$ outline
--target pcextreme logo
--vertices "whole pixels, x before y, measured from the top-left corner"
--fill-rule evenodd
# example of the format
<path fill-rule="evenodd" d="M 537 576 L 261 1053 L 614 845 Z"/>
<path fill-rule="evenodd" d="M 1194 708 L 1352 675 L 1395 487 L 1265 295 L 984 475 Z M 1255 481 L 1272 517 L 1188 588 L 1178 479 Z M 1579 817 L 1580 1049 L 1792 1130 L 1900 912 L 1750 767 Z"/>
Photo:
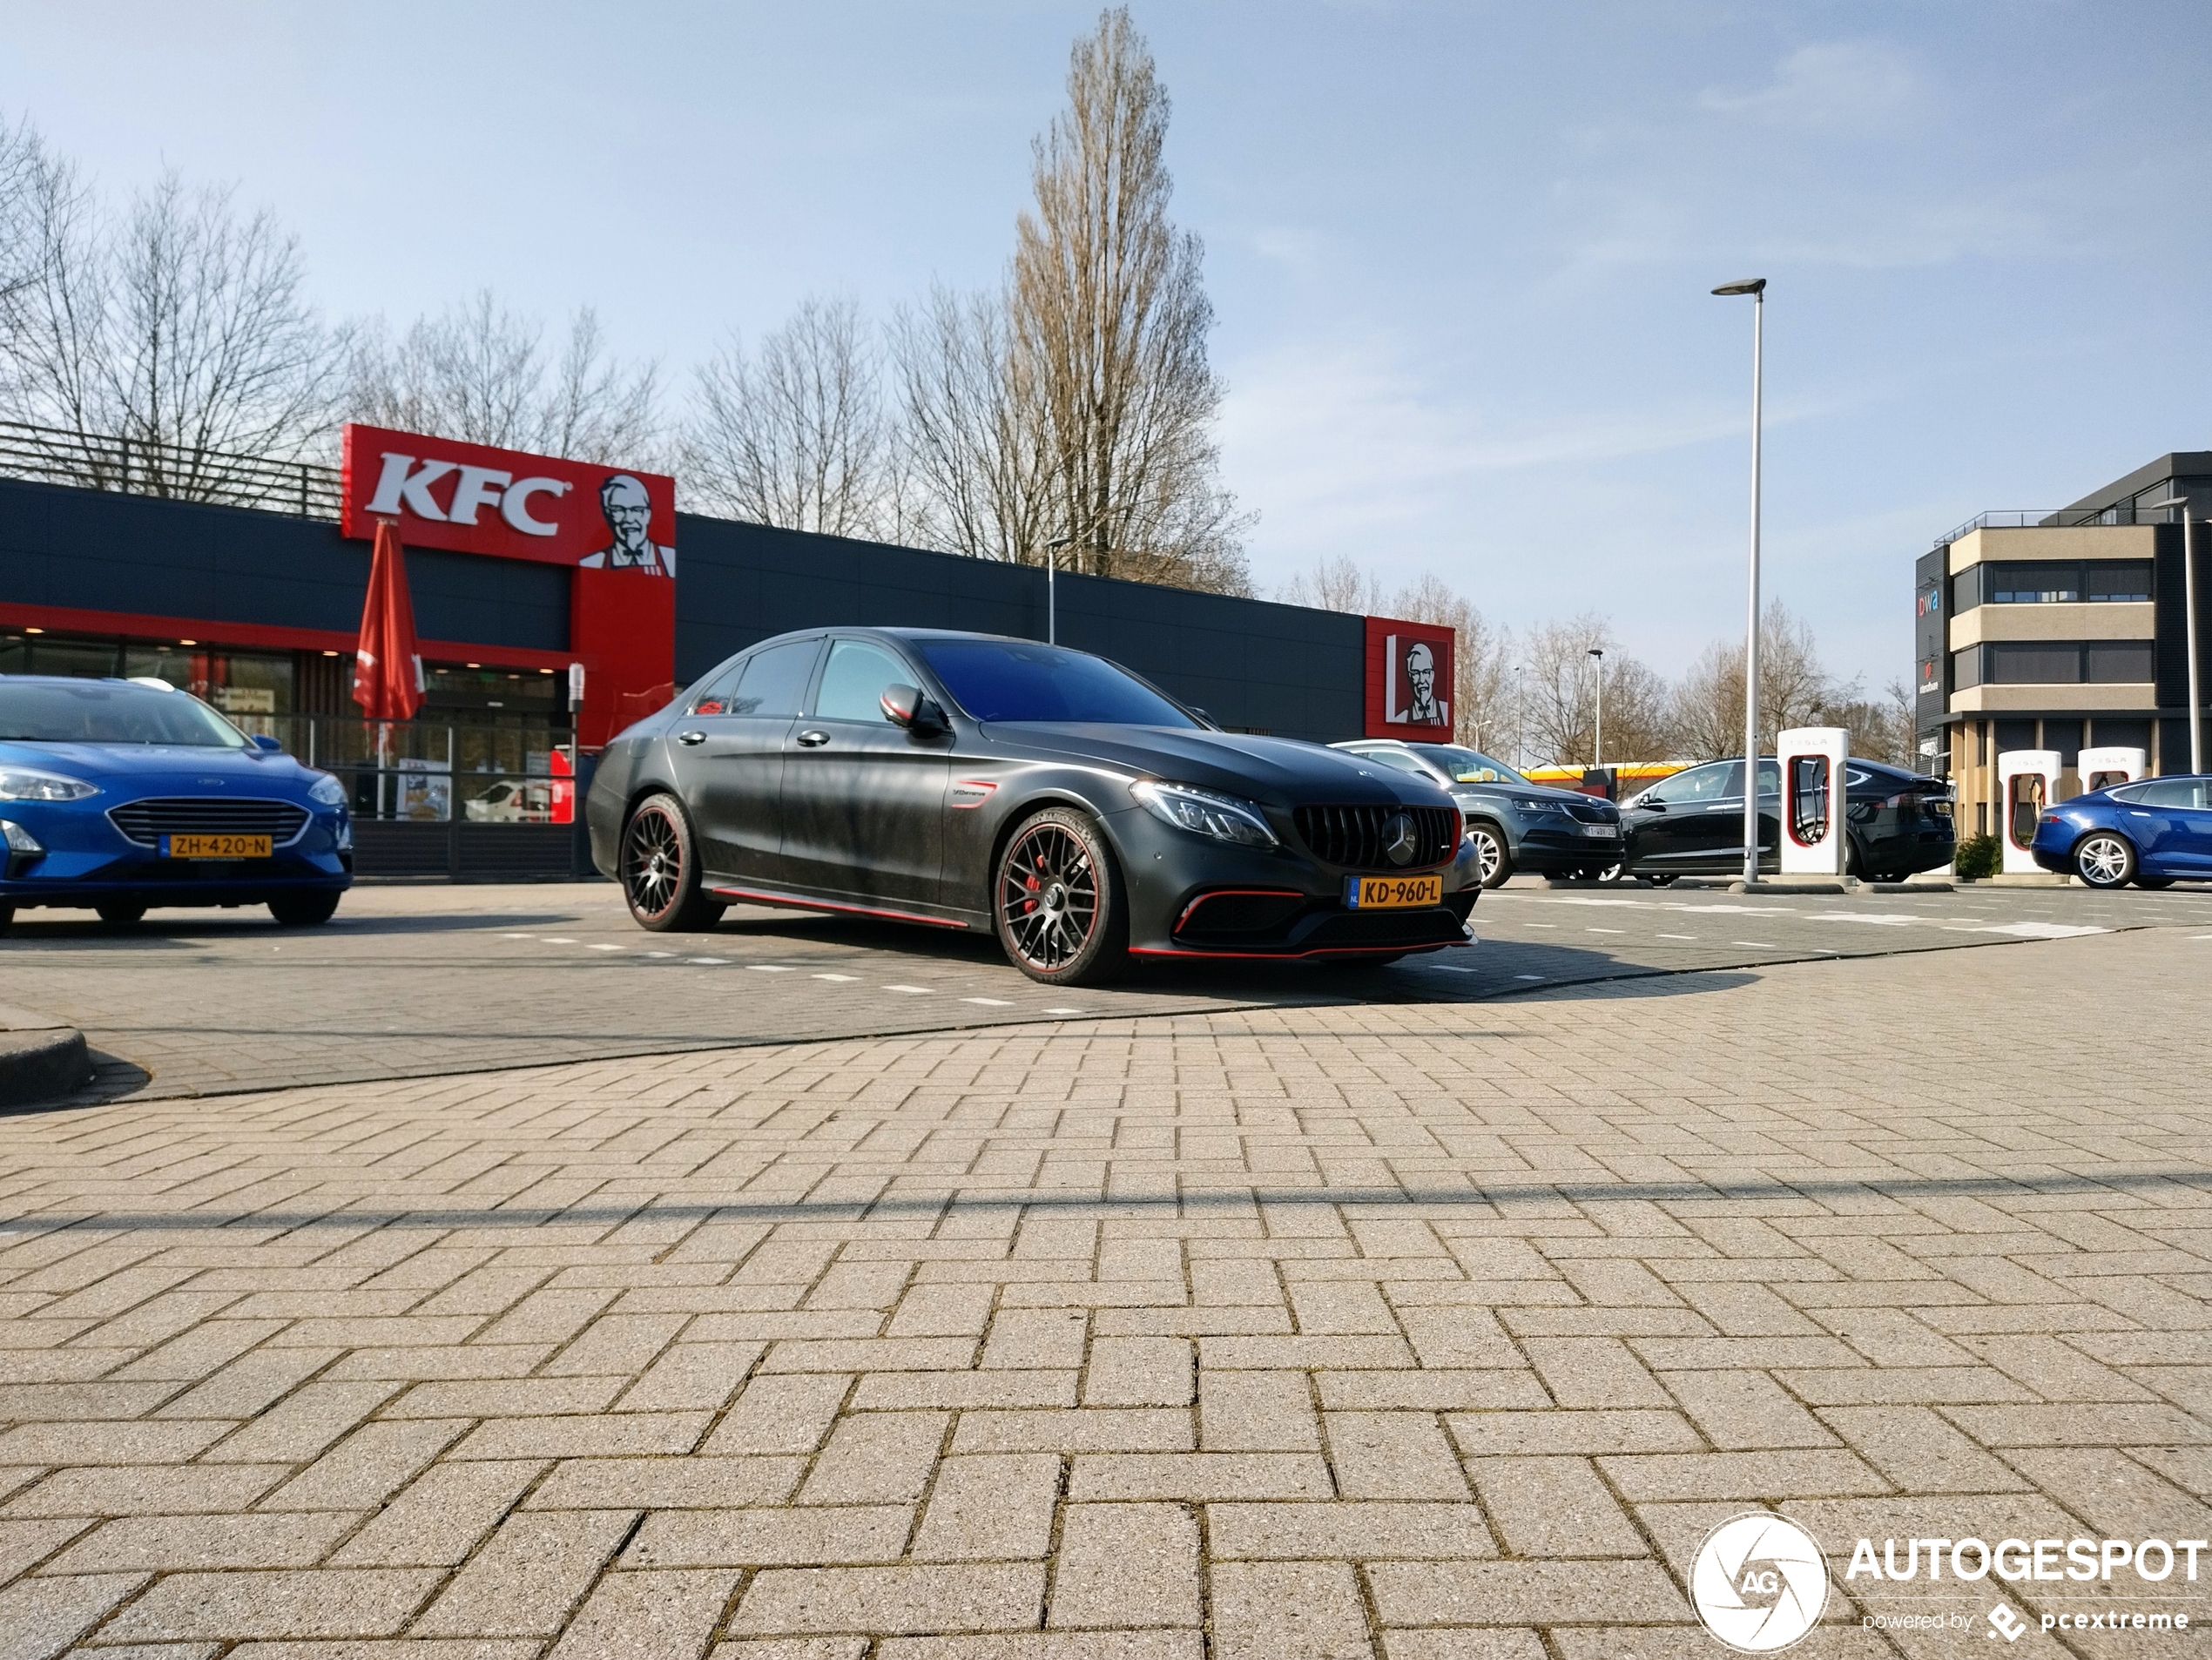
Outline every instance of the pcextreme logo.
<path fill-rule="evenodd" d="M 1768 1512 L 1751 1512 L 1724 1521 L 1707 1536 L 1694 1562 L 1690 1588 L 1692 1603 L 1707 1630 L 1725 1644 L 1743 1653 L 1766 1654 L 1786 1649 L 1805 1636 L 1820 1619 L 1828 1595 L 1828 1577 L 1823 1554 L 1812 1535 L 1799 1525 Z"/>

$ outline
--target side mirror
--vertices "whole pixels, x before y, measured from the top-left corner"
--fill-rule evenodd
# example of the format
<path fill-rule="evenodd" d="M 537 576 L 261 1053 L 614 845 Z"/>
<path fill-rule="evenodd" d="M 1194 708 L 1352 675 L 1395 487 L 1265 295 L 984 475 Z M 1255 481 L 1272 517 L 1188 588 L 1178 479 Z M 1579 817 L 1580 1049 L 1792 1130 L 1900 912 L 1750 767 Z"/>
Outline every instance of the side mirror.
<path fill-rule="evenodd" d="M 1626 805 L 1630 808 L 1655 812 L 1666 812 L 1666 804 L 1663 800 L 1638 797 Z"/>
<path fill-rule="evenodd" d="M 1195 705 L 1190 705 L 1190 712 L 1196 715 L 1210 729 L 1221 730 L 1218 724 L 1206 709 Z"/>
<path fill-rule="evenodd" d="M 258 749 L 273 752 L 281 752 L 282 746 L 274 737 L 264 734 L 253 735 L 251 741 Z"/>
<path fill-rule="evenodd" d="M 914 685 L 896 683 L 884 690 L 879 701 L 887 719 L 914 734 L 931 735 L 949 730 L 949 724 L 941 708 Z"/>

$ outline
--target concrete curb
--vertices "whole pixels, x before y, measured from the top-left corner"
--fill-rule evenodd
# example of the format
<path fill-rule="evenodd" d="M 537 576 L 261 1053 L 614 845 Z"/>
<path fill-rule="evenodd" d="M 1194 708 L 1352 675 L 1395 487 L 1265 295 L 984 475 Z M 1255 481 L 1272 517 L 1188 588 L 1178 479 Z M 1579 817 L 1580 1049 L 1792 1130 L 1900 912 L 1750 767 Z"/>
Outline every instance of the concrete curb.
<path fill-rule="evenodd" d="M 0 1109 L 30 1106 L 71 1093 L 91 1080 L 93 1070 L 83 1036 L 78 1030 L 52 1018 L 16 1008 L 0 1005 Z"/>

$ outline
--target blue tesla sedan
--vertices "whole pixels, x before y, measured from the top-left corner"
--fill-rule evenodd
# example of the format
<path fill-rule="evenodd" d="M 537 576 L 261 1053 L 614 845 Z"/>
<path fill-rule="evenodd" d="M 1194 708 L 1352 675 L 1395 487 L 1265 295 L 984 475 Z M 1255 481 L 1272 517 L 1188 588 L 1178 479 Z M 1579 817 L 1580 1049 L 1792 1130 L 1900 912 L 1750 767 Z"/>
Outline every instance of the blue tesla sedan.
<path fill-rule="evenodd" d="M 2049 870 L 2079 876 L 2089 887 L 2114 889 L 2132 881 L 2141 887 L 2165 887 L 2177 879 L 2212 881 L 2212 775 L 2161 777 L 2094 792 L 2049 806 L 2040 814 L 2030 851 L 2038 864 Z"/>
<path fill-rule="evenodd" d="M 6 855 L 0 871 L 0 928 L 23 908 L 91 908 L 110 925 L 136 923 L 150 907 L 266 905 L 279 923 L 296 927 L 327 922 L 352 880 L 352 837 L 345 790 L 336 779 L 299 764 L 266 738 L 249 739 L 199 699 L 158 682 L 0 675 L 0 833 Z"/>

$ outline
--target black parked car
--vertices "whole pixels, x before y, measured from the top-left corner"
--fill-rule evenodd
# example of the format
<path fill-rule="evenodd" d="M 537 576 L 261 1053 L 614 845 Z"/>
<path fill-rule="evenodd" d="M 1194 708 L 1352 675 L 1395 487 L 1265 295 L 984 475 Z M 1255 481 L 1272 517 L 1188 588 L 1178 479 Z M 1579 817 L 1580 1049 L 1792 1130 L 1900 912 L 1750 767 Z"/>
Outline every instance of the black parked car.
<path fill-rule="evenodd" d="M 1464 813 L 1482 887 L 1498 887 L 1518 870 L 1548 875 L 1595 877 L 1621 861 L 1623 844 L 1621 812 L 1611 803 L 1588 794 L 1533 784 L 1514 768 L 1471 748 L 1450 745 L 1365 739 L 1343 742 L 1334 746 L 1433 782 L 1449 792 Z"/>
<path fill-rule="evenodd" d="M 1452 798 L 1429 782 L 1314 745 L 1227 732 L 1103 658 L 1030 641 L 932 631 L 840 629 L 777 637 L 723 664 L 670 707 L 617 736 L 604 753 L 585 806 L 596 865 L 622 883 L 634 918 L 648 929 L 711 928 L 732 901 L 785 905 L 995 933 L 1014 964 L 1044 983 L 1089 982 L 1109 975 L 1128 957 L 1331 958 L 1372 962 L 1462 941 L 1478 880 Z"/>
<path fill-rule="evenodd" d="M 1709 762 L 1665 778 L 1623 804 L 1629 845 L 1623 874 L 1662 883 L 1680 874 L 1741 873 L 1743 860 L 1743 761 Z M 1846 762 L 1847 874 L 1876 881 L 1892 881 L 1950 864 L 1956 848 L 1949 785 L 1886 765 L 1853 758 Z M 1764 757 L 1759 765 L 1760 869 L 1778 871 L 1779 763 Z"/>

